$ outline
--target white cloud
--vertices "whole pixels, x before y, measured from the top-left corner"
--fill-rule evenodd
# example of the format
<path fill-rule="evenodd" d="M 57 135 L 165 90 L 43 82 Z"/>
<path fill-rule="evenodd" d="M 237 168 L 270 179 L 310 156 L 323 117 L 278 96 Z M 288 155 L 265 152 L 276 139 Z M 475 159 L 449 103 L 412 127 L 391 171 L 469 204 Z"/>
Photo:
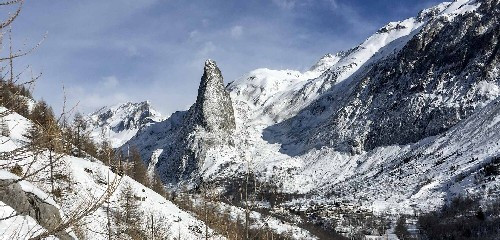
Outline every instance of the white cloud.
<path fill-rule="evenodd" d="M 128 101 L 131 98 L 125 94 L 121 93 L 107 94 L 103 95 L 95 93 L 94 93 L 87 95 L 83 96 L 82 101 L 80 105 L 84 110 L 88 110 L 97 109 L 103 106 L 116 104 L 121 103 Z"/>
<path fill-rule="evenodd" d="M 118 86 L 119 82 L 119 81 L 116 76 L 106 76 L 108 77 L 103 77 L 100 83 L 104 88 L 112 89 Z"/>
<path fill-rule="evenodd" d="M 330 3 L 333 9 L 337 9 L 339 6 L 336 0 L 328 0 Z"/>
<path fill-rule="evenodd" d="M 204 46 L 199 52 L 200 55 L 204 57 L 212 53 L 216 50 L 216 47 L 213 42 L 209 41 L 207 42 L 206 42 Z"/>
<path fill-rule="evenodd" d="M 297 0 L 273 0 L 273 3 L 280 7 L 284 9 L 293 9 L 295 7 L 296 1 Z"/>
<path fill-rule="evenodd" d="M 231 28 L 231 36 L 234 38 L 238 38 L 242 36 L 243 32 L 243 27 L 238 25 Z"/>
<path fill-rule="evenodd" d="M 199 33 L 197 30 L 194 30 L 189 33 L 189 38 L 190 40 L 194 40 L 198 39 Z"/>
<path fill-rule="evenodd" d="M 72 107 L 76 106 L 78 111 L 89 113 L 94 111 L 102 107 L 125 102 L 130 100 L 130 96 L 124 93 L 120 92 L 116 92 L 112 93 L 108 91 L 92 91 L 85 88 L 81 86 L 75 86 L 67 89 L 67 93 L 69 97 L 68 101 L 69 101 L 68 106 Z"/>
<path fill-rule="evenodd" d="M 204 27 L 208 27 L 210 24 L 210 20 L 205 18 L 206 19 L 202 19 L 202 24 Z"/>
<path fill-rule="evenodd" d="M 142 56 L 138 48 L 139 47 L 137 47 L 133 45 L 128 45 L 126 49 L 129 56 L 132 57 L 138 57 Z"/>

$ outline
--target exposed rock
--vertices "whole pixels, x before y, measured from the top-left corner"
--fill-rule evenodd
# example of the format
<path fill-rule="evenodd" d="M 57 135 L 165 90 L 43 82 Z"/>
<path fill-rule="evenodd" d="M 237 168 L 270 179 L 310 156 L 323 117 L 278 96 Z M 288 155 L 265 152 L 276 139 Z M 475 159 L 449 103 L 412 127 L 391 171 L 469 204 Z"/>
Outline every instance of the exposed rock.
<path fill-rule="evenodd" d="M 34 194 L 24 191 L 19 183 L 14 182 L 14 180 L 0 180 L 0 200 L 14 209 L 18 214 L 32 217 L 37 221 L 39 225 L 50 231 L 58 227 L 62 222 L 61 216 L 58 208 L 45 202 Z M 64 231 L 52 234 L 62 240 L 69 240 L 73 239 L 67 232 Z"/>
<path fill-rule="evenodd" d="M 90 115 L 89 119 L 91 124 L 97 126 L 101 127 L 107 125 L 112 124 L 111 128 L 114 132 L 118 132 L 135 128 L 139 128 L 149 123 L 152 123 L 161 118 L 160 114 L 152 108 L 150 103 L 147 101 L 144 102 L 136 103 L 129 102 L 118 106 L 114 106 L 109 108 L 104 107 Z"/>
<path fill-rule="evenodd" d="M 204 68 L 204 73 L 201 79 L 200 85 L 198 90 L 198 94 L 194 109 L 195 113 L 196 122 L 203 127 L 209 132 L 213 132 L 220 131 L 229 132 L 235 129 L 235 122 L 231 99 L 228 91 L 225 89 L 223 79 L 221 72 L 217 66 L 215 61 L 211 60 L 206 60 Z"/>

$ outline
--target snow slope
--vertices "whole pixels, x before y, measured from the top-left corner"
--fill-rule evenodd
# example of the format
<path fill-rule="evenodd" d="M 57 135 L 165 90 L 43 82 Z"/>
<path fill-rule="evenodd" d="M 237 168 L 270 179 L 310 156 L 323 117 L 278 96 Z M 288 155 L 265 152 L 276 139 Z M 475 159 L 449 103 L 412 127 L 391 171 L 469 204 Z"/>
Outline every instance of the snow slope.
<path fill-rule="evenodd" d="M 192 215 L 180 209 L 174 204 L 148 188 L 126 176 L 121 177 L 113 173 L 109 168 L 98 161 L 68 156 L 62 156 L 55 168 L 58 173 L 65 176 L 63 180 L 58 180 L 54 186 L 63 190 L 63 197 L 55 200 L 46 193 L 50 191 L 50 183 L 46 176 L 48 176 L 48 170 L 43 170 L 38 174 L 19 182 L 23 190 L 34 194 L 47 203 L 60 208 L 63 219 L 95 203 L 99 198 L 105 194 L 109 182 L 118 184 L 118 188 L 112 195 L 110 199 L 110 208 L 115 210 L 121 189 L 127 184 L 133 189 L 135 197 L 139 199 L 139 210 L 144 217 L 144 226 L 152 215 L 155 219 L 164 219 L 164 225 L 172 237 L 180 237 L 184 239 L 199 239 L 204 237 L 205 224 Z M 23 135 L 31 125 L 30 121 L 16 113 L 12 112 L 4 117 L 12 134 L 8 137 L 0 136 L 0 153 L 5 153 L 22 148 L 28 143 Z M 27 239 L 28 234 L 34 233 L 39 234 L 44 230 L 33 218 L 23 215 L 0 221 L 0 239 Z M 103 204 L 92 214 L 84 218 L 81 227 L 84 235 L 89 239 L 107 239 L 106 232 L 106 208 L 108 204 Z M 9 160 L 23 166 L 23 171 L 37 171 L 48 163 L 48 152 L 44 151 L 34 155 L 30 151 L 17 154 L 17 159 Z M 0 207 L 0 216 L 5 217 L 13 213 L 12 208 L 3 204 Z M 0 169 L 0 179 L 19 179 L 16 175 Z M 3 165 L 5 169 L 9 169 L 11 163 L 6 161 Z M 214 239 L 222 239 L 224 238 L 214 234 Z M 0 107 L 0 111 L 6 111 L 4 107 Z M 209 229 L 211 235 L 213 231 Z"/>
<path fill-rule="evenodd" d="M 188 213 L 180 209 L 175 205 L 150 189 L 133 180 L 127 176 L 119 179 L 119 187 L 110 199 L 112 209 L 116 206 L 120 192 L 125 185 L 129 185 L 133 190 L 135 196 L 139 199 L 140 205 L 140 210 L 145 219 L 142 225 L 146 225 L 152 215 L 155 219 L 163 218 L 171 237 L 181 237 L 181 239 L 200 239 L 204 237 L 205 224 Z M 104 166 L 100 163 L 77 158 L 69 157 L 68 159 L 74 180 L 75 184 L 75 191 L 79 195 L 66 207 L 70 212 L 75 207 L 87 201 L 92 201 L 105 193 L 107 186 L 108 175 L 111 183 L 114 178 L 120 177 L 110 171 L 109 168 Z M 87 223 L 84 227 L 88 231 L 86 232 L 89 239 L 107 239 L 106 232 L 106 224 L 107 222 L 105 205 L 90 216 L 86 217 Z M 214 239 L 224 239 L 222 237 L 215 235 Z M 209 229 L 211 236 L 213 231 Z"/>

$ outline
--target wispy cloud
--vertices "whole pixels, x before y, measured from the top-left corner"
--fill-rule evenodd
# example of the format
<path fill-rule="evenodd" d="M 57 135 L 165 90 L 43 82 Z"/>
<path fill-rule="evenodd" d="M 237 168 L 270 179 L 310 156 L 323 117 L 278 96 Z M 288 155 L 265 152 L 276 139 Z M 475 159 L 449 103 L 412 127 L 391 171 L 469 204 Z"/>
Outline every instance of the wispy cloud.
<path fill-rule="evenodd" d="M 108 89 L 112 89 L 118 86 L 119 82 L 116 76 L 106 76 L 108 77 L 103 77 L 101 82 L 100 83 L 104 88 Z"/>
<path fill-rule="evenodd" d="M 205 57 L 209 57 L 209 55 L 213 53 L 216 49 L 216 47 L 214 43 L 210 41 L 209 41 L 205 43 L 203 47 L 199 52 L 200 56 Z"/>
<path fill-rule="evenodd" d="M 296 1 L 297 0 L 272 0 L 274 4 L 275 4 L 280 7 L 284 9 L 291 9 L 295 7 Z"/>
<path fill-rule="evenodd" d="M 242 36 L 243 34 L 243 27 L 238 25 L 233 27 L 232 26 L 230 33 L 232 37 L 237 39 L 238 38 Z"/>

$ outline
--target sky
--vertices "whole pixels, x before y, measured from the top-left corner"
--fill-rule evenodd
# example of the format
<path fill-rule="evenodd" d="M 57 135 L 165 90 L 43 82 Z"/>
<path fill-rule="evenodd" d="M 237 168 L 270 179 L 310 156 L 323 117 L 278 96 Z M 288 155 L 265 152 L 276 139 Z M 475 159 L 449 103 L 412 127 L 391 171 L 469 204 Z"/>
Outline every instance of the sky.
<path fill-rule="evenodd" d="M 15 49 L 25 49 L 45 38 L 41 46 L 32 53 L 15 62 L 15 67 L 20 71 L 30 65 L 29 75 L 42 73 L 42 77 L 37 81 L 33 96 L 49 103 L 60 114 L 66 94 L 68 108 L 76 106 L 77 111 L 89 113 L 101 107 L 130 101 L 134 102 L 150 100 L 154 108 L 166 116 L 176 111 L 188 109 L 195 101 L 204 61 L 209 58 L 216 61 L 227 83 L 257 68 L 306 70 L 325 54 L 346 50 L 357 45 L 390 21 L 397 21 L 414 16 L 421 10 L 442 2 L 438 0 L 236 0 L 104 0 L 27 0 L 20 15 L 13 25 L 13 40 Z"/>

